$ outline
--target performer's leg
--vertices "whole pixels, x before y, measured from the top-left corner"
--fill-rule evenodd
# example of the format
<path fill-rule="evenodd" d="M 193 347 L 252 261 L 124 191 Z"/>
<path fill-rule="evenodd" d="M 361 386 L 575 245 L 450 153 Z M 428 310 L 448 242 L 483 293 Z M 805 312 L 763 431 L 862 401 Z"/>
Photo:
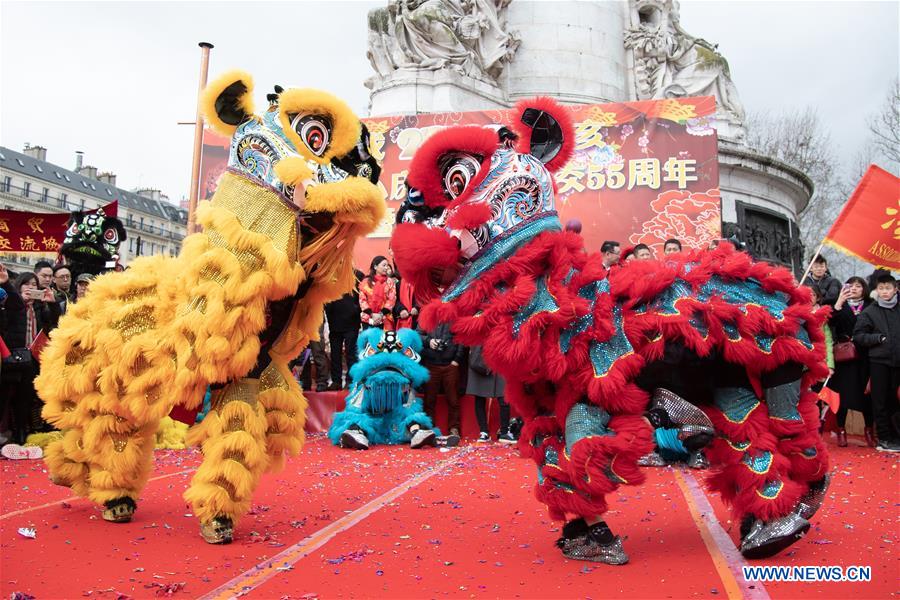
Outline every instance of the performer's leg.
<path fill-rule="evenodd" d="M 451 364 L 447 366 L 444 375 L 444 391 L 448 407 L 448 433 L 452 434 L 455 432 L 458 436 L 460 433 L 460 409 L 459 386 L 459 373 L 460 367 Z"/>
<path fill-rule="evenodd" d="M 253 493 L 269 461 L 266 446 L 267 421 L 264 407 L 258 402 L 259 380 L 243 379 L 228 384 L 223 388 L 213 390 L 211 410 L 196 432 L 192 432 L 190 443 L 201 441 L 204 459 L 183 498 L 193 505 L 194 514 L 201 520 L 201 534 L 208 543 L 228 543 L 232 540 L 234 523 L 249 510 Z"/>
<path fill-rule="evenodd" d="M 511 414 L 510 405 L 505 401 L 504 397 L 501 396 L 497 398 L 499 404 L 500 422 L 500 436 L 504 435 L 509 432 L 510 414 Z"/>
<path fill-rule="evenodd" d="M 343 387 L 342 380 L 342 375 L 343 371 L 342 366 L 344 352 L 343 347 L 345 333 L 333 331 L 329 331 L 329 341 L 331 357 L 330 367 L 331 375 L 331 387 L 335 389 L 340 389 Z"/>
<path fill-rule="evenodd" d="M 297 382 L 291 375 L 287 365 L 284 360 L 272 360 L 262 372 L 259 379 L 259 402 L 264 407 L 267 422 L 266 437 L 266 447 L 269 458 L 268 471 L 278 471 L 283 465 L 285 454 L 296 457 L 305 442 L 305 417 L 307 402 Z"/>

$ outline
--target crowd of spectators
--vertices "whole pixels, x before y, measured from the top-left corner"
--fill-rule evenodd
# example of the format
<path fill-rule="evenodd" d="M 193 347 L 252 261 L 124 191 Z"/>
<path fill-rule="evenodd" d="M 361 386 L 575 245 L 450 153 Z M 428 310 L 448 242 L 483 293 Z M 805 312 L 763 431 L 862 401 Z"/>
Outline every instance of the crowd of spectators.
<path fill-rule="evenodd" d="M 375 256 L 366 274 L 357 270 L 355 289 L 325 306 L 320 337 L 294 362 L 295 372 L 305 390 L 338 391 L 349 386 L 348 370 L 357 361 L 357 338 L 363 328 L 397 329 L 403 327 L 418 330 L 423 340 L 422 363 L 430 371 L 430 379 L 423 391 L 425 411 L 434 418 L 438 394 L 444 394 L 448 408 L 448 434 L 460 435 L 460 399 L 463 394 L 473 395 L 481 442 L 491 440 L 487 419 L 487 402 L 496 398 L 500 408 L 500 442 L 512 442 L 516 439 L 510 429 L 510 407 L 504 400 L 504 381 L 485 365 L 480 347 L 466 348 L 455 343 L 446 322 L 427 332 L 418 325 L 419 309 L 411 285 L 399 278 L 389 257 Z M 819 305 L 832 310 L 827 329 L 830 376 L 825 385 L 839 395 L 840 403 L 834 418 L 838 446 L 847 446 L 846 420 L 850 410 L 863 414 L 865 444 L 881 451 L 900 452 L 900 426 L 898 422 L 898 388 L 900 381 L 900 309 L 897 305 L 897 282 L 888 271 L 876 270 L 867 280 L 855 275 L 842 283 L 830 274 L 826 258 L 818 254 L 802 284 L 811 287 Z M 40 417 L 41 403 L 33 387 L 38 370 L 37 351 L 69 307 L 85 295 L 93 276 L 82 274 L 73 282 L 70 267 L 39 261 L 32 272 L 13 274 L 0 264 L 0 384 L 0 444 L 22 444 L 29 433 L 48 429 Z M 619 242 L 608 240 L 599 248 L 605 268 L 612 269 L 621 261 L 654 259 L 653 249 L 642 243 L 623 251 Z M 682 243 L 675 238 L 663 243 L 664 256 L 682 251 Z M 694 466 L 705 466 L 702 456 L 687 461 Z M 578 232 L 581 223 L 569 222 L 566 230 Z M 648 465 L 658 459 L 649 455 Z"/>

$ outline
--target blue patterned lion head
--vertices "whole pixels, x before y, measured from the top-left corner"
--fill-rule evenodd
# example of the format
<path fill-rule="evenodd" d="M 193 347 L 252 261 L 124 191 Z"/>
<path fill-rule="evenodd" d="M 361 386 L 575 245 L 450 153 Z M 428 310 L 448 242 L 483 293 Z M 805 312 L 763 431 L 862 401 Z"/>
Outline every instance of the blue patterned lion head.
<path fill-rule="evenodd" d="M 413 330 L 404 328 L 397 331 L 384 331 L 373 327 L 361 333 L 358 340 L 359 360 L 351 368 L 349 373 L 354 385 L 365 387 L 364 392 L 371 411 L 376 413 L 387 412 L 403 403 L 410 391 L 426 382 L 429 376 L 428 370 L 420 364 L 422 344 L 419 334 Z"/>
<path fill-rule="evenodd" d="M 422 299 L 431 299 L 443 291 L 444 299 L 451 299 L 482 273 L 542 232 L 561 229 L 555 206 L 553 173 L 567 162 L 573 150 L 575 137 L 568 111 L 547 97 L 519 103 L 514 112 L 520 118 L 509 126 L 464 126 L 448 128 L 433 135 L 416 151 L 407 176 L 408 197 L 397 213 L 397 223 L 391 244 L 395 259 L 403 277 L 408 278 Z"/>

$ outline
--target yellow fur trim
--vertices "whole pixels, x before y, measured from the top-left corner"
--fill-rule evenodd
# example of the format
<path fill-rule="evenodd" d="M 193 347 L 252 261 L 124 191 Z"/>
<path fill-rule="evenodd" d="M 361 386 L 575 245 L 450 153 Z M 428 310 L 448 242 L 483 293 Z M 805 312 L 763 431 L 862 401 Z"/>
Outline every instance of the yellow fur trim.
<path fill-rule="evenodd" d="M 313 173 L 303 158 L 297 157 L 287 157 L 280 160 L 275 164 L 274 169 L 276 175 L 280 181 L 287 185 L 298 186 L 313 177 Z"/>
<path fill-rule="evenodd" d="M 203 430 L 197 433 L 192 430 L 189 438 L 193 441 L 203 437 L 202 445 L 204 460 L 184 494 L 184 499 L 192 504 L 195 515 L 203 522 L 218 516 L 227 516 L 236 522 L 250 509 L 252 495 L 260 476 L 267 468 L 269 460 L 266 450 L 266 419 L 264 407 L 258 402 L 255 407 L 245 402 L 233 400 L 211 411 L 196 429 Z"/>
<path fill-rule="evenodd" d="M 33 433 L 27 436 L 24 446 L 36 446 L 45 449 L 53 442 L 60 441 L 63 439 L 63 434 L 59 431 L 51 431 L 53 432 L 39 433 Z"/>
<path fill-rule="evenodd" d="M 314 186 L 308 190 L 305 210 L 309 212 L 329 212 L 335 214 L 335 221 L 341 223 L 359 223 L 368 228 L 364 234 L 369 233 L 374 230 L 383 218 L 386 209 L 383 195 L 379 189 L 366 179 L 358 177 L 349 177 L 342 181 L 326 185 Z"/>
<path fill-rule="evenodd" d="M 328 164 L 333 157 L 346 155 L 356 145 L 360 135 L 360 126 L 359 119 L 345 102 L 326 92 L 307 88 L 290 88 L 279 94 L 279 119 L 285 134 L 291 141 L 301 155 L 320 164 Z M 317 156 L 308 148 L 299 135 L 291 126 L 291 114 L 317 114 L 329 117 L 332 127 L 328 146 L 322 156 Z"/>
<path fill-rule="evenodd" d="M 155 449 L 182 449 L 186 448 L 186 438 L 189 427 L 187 424 L 177 421 L 167 416 L 162 419 L 156 434 L 156 438 Z"/>
<path fill-rule="evenodd" d="M 247 88 L 247 92 L 242 95 L 239 100 L 239 105 L 248 116 L 254 115 L 252 95 L 254 85 L 252 77 L 249 73 L 239 70 L 235 70 L 224 73 L 206 86 L 201 95 L 200 101 L 201 113 L 209 125 L 218 132 L 230 138 L 234 133 L 237 126 L 226 123 L 220 119 L 215 108 L 216 100 L 223 91 L 235 82 L 242 81 Z"/>

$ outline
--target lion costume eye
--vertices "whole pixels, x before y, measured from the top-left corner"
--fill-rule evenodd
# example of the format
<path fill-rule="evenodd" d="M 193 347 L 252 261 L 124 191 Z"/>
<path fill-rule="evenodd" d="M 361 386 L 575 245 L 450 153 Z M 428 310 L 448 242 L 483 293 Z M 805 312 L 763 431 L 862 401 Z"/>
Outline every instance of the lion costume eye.
<path fill-rule="evenodd" d="M 446 156 L 442 159 L 441 171 L 444 190 L 451 199 L 455 199 L 463 193 L 470 182 L 474 179 L 478 172 L 481 164 L 481 159 L 474 155 L 466 153 L 454 153 Z"/>
<path fill-rule="evenodd" d="M 106 243 L 113 244 L 118 244 L 118 233 L 115 228 L 107 228 L 104 233 L 104 239 Z"/>
<path fill-rule="evenodd" d="M 411 347 L 406 347 L 403 353 L 406 357 L 415 360 L 417 357 L 416 353 Z"/>
<path fill-rule="evenodd" d="M 299 135 L 301 139 L 310 151 L 317 156 L 322 156 L 328 148 L 330 140 L 332 127 L 329 119 L 323 115 L 311 114 L 298 114 L 293 117 L 291 121 L 291 128 Z"/>

